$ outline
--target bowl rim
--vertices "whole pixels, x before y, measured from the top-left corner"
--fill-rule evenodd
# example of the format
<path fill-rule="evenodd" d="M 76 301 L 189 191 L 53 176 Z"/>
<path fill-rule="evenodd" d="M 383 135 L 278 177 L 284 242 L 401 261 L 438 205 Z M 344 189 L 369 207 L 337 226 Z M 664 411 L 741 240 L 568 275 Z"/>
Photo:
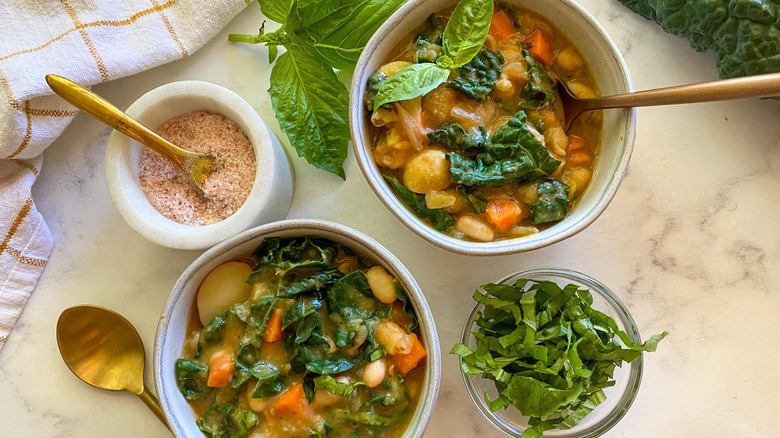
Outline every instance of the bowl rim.
<path fill-rule="evenodd" d="M 406 206 L 401 203 L 382 178 L 377 166 L 361 141 L 363 137 L 360 120 L 365 120 L 362 100 L 364 85 L 360 78 L 386 35 L 401 24 L 412 10 L 425 3 L 428 0 L 409 0 L 394 13 L 381 25 L 367 43 L 356 64 L 350 87 L 349 116 L 350 130 L 353 151 L 360 168 L 371 189 L 390 212 L 408 228 L 425 240 L 440 248 L 459 254 L 480 256 L 505 255 L 529 251 L 550 245 L 575 235 L 589 226 L 602 214 L 615 195 L 629 164 L 636 136 L 636 110 L 632 108 L 624 110 L 626 114 L 625 124 L 620 128 L 625 134 L 619 159 L 615 166 L 615 171 L 610 177 L 602 193 L 581 220 L 570 224 L 559 232 L 540 239 L 531 240 L 518 238 L 487 242 L 473 242 L 457 239 L 434 229 L 415 216 Z M 570 8 L 595 30 L 604 43 L 619 72 L 622 85 L 626 92 L 634 92 L 631 75 L 625 60 L 611 37 L 591 13 L 574 0 L 557 0 L 564 7 Z M 513 4 L 514 0 L 502 0 Z"/>
<path fill-rule="evenodd" d="M 399 259 L 378 242 L 361 232 L 341 224 L 329 221 L 316 219 L 288 219 L 258 226 L 238 234 L 221 242 L 205 252 L 192 262 L 181 274 L 172 288 L 157 326 L 153 354 L 154 383 L 163 412 L 174 435 L 178 438 L 188 438 L 175 416 L 170 397 L 181 396 L 177 391 L 172 395 L 165 390 L 165 369 L 163 365 L 168 363 L 166 358 L 162 358 L 165 348 L 167 332 L 172 311 L 184 294 L 188 279 L 209 264 L 212 260 L 237 247 L 259 238 L 270 237 L 280 232 L 299 231 L 301 236 L 313 232 L 319 232 L 337 234 L 344 239 L 344 245 L 361 245 L 371 251 L 367 256 L 382 266 L 390 267 L 402 283 L 418 317 L 420 331 L 428 348 L 428 359 L 426 363 L 426 375 L 421 395 L 409 426 L 403 438 L 422 438 L 430 422 L 439 392 L 441 376 L 441 358 L 438 334 L 433 316 L 422 290 L 411 273 Z"/>
<path fill-rule="evenodd" d="M 236 212 L 221 221 L 206 225 L 191 225 L 179 223 L 166 217 L 155 209 L 152 217 L 142 214 L 129 198 L 139 192 L 133 187 L 127 187 L 123 182 L 123 175 L 137 173 L 132 164 L 133 150 L 137 147 L 130 138 L 116 131 L 112 131 L 107 145 L 105 159 L 105 174 L 109 195 L 116 209 L 127 224 L 144 237 L 160 245 L 177 249 L 205 249 L 232 235 L 258 224 L 258 219 L 271 210 L 273 216 L 265 219 L 275 220 L 284 218 L 291 205 L 294 182 L 293 168 L 278 140 L 260 115 L 242 96 L 223 86 L 210 82 L 195 80 L 184 80 L 166 83 L 148 91 L 133 102 L 125 111 L 130 117 L 137 118 L 154 111 L 156 107 L 171 99 L 190 97 L 204 101 L 218 102 L 234 111 L 238 120 L 223 114 L 239 126 L 250 141 L 256 160 L 256 167 L 252 187 L 246 199 Z M 171 119 L 189 111 L 174 110 Z M 275 191 L 276 186 L 289 186 L 289 190 Z M 140 193 L 146 195 L 141 188 Z"/>
<path fill-rule="evenodd" d="M 641 336 L 634 320 L 628 309 L 614 292 L 602 283 L 586 274 L 571 269 L 548 267 L 537 267 L 507 275 L 495 281 L 494 284 L 508 284 L 522 278 L 553 277 L 557 279 L 578 283 L 587 287 L 592 294 L 597 294 L 612 307 L 631 340 L 637 344 L 641 343 Z M 622 419 L 631 407 L 638 393 L 643 375 L 644 355 L 641 355 L 629 364 L 628 381 L 616 404 L 601 421 L 573 434 L 566 434 L 566 430 L 555 429 L 563 433 L 555 436 L 562 438 L 594 438 L 604 435 Z M 516 437 L 523 433 L 523 429 L 513 425 L 496 413 L 490 411 L 482 394 L 478 392 L 475 381 L 483 377 L 476 375 L 468 375 L 464 372 L 462 358 L 457 357 L 461 376 L 469 397 L 480 414 L 495 428 L 507 436 Z M 461 334 L 459 342 L 468 345 L 474 325 L 474 319 L 478 311 L 485 307 L 477 302 L 465 322 Z M 485 293 L 480 286 L 479 291 Z"/>

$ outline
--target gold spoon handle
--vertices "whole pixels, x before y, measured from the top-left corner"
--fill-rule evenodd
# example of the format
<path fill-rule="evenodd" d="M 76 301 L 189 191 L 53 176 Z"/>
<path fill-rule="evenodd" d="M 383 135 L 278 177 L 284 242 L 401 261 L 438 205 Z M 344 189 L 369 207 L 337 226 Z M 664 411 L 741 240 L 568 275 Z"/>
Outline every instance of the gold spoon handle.
<path fill-rule="evenodd" d="M 694 103 L 765 97 L 780 96 L 780 73 L 767 74 L 752 76 L 664 88 L 583 100 L 586 104 L 587 109 L 635 107 Z"/>
<path fill-rule="evenodd" d="M 165 140 L 133 119 L 104 99 L 96 94 L 76 83 L 60 76 L 48 74 L 45 79 L 53 91 L 72 105 L 105 124 L 149 147 L 175 163 L 180 167 L 184 165 L 186 158 L 190 153 Z"/>
<path fill-rule="evenodd" d="M 170 431 L 170 427 L 166 419 L 162 409 L 159 401 L 156 396 L 149 391 L 145 386 L 143 390 L 138 396 L 143 402 L 158 418 Z"/>

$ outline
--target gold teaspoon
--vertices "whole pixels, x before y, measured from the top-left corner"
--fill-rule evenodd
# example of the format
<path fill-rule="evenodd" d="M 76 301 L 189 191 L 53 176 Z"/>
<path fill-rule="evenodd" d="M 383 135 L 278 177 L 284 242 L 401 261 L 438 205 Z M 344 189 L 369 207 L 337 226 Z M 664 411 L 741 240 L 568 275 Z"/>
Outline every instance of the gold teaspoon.
<path fill-rule="evenodd" d="M 101 97 L 71 80 L 49 73 L 46 77 L 47 83 L 55 93 L 74 106 L 87 114 L 159 153 L 180 168 L 189 178 L 197 189 L 203 194 L 203 183 L 211 171 L 214 157 L 210 155 L 185 150 L 169 142 L 142 125 Z"/>
<path fill-rule="evenodd" d="M 145 386 L 143 380 L 145 353 L 141 339 L 132 324 L 120 315 L 102 307 L 84 305 L 69 308 L 62 312 L 57 323 L 56 332 L 58 347 L 62 357 L 69 369 L 83 381 L 97 388 L 113 391 L 129 391 L 136 394 L 157 417 L 169 428 L 158 399 Z"/>

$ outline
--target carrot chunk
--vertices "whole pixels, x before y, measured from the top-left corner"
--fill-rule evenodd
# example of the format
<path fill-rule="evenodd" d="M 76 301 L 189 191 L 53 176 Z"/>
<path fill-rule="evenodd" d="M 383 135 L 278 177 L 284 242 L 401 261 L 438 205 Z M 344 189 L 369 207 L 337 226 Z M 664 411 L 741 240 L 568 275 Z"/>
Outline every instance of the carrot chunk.
<path fill-rule="evenodd" d="M 273 403 L 272 407 L 277 414 L 289 416 L 300 416 L 306 413 L 306 410 L 308 403 L 305 397 L 305 393 L 301 383 L 297 383 L 279 396 Z"/>
<path fill-rule="evenodd" d="M 219 388 L 224 387 L 229 385 L 232 379 L 232 376 L 235 369 L 235 365 L 232 353 L 224 353 L 212 358 L 210 362 L 209 373 L 207 380 L 207 387 Z"/>
<path fill-rule="evenodd" d="M 581 150 L 584 150 L 586 145 L 584 140 L 578 136 L 570 135 L 569 140 L 567 147 L 567 152 L 571 154 Z"/>
<path fill-rule="evenodd" d="M 427 353 L 418 338 L 416 334 L 413 333 L 409 335 L 412 341 L 412 344 L 409 353 L 403 354 L 390 355 L 391 360 L 396 371 L 403 375 L 404 375 L 411 371 L 418 366 L 419 362 L 427 357 Z"/>
<path fill-rule="evenodd" d="M 263 341 L 271 343 L 280 341 L 282 338 L 282 311 L 279 309 L 274 309 L 267 323 L 263 336 Z"/>
<path fill-rule="evenodd" d="M 552 47 L 549 41 L 542 33 L 539 29 L 535 29 L 531 35 L 525 41 L 530 44 L 528 51 L 537 59 L 548 66 L 552 66 L 554 61 L 554 55 Z"/>
<path fill-rule="evenodd" d="M 516 29 L 512 21 L 503 10 L 501 10 L 494 14 L 491 21 L 489 32 L 498 41 L 504 40 L 516 32 Z"/>
<path fill-rule="evenodd" d="M 493 199 L 489 201 L 485 211 L 489 222 L 500 232 L 506 231 L 510 228 L 518 223 L 523 217 L 523 212 L 518 203 L 512 200 L 504 198 Z"/>

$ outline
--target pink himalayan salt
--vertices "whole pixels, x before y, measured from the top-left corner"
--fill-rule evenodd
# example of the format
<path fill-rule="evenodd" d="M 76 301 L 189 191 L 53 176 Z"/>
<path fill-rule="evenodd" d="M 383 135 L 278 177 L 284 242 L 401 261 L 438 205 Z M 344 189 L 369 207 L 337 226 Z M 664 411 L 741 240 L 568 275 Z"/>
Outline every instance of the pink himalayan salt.
<path fill-rule="evenodd" d="M 186 225 L 207 225 L 226 219 L 237 211 L 246 200 L 251 190 L 256 172 L 256 158 L 250 141 L 238 125 L 222 115 L 204 111 L 194 111 L 171 119 L 156 130 L 160 136 L 184 149 L 213 155 L 215 159 L 212 170 L 202 186 L 205 196 L 198 191 L 180 169 L 156 152 L 145 147 L 140 158 L 139 175 L 141 186 L 152 206 L 169 219 Z"/>

